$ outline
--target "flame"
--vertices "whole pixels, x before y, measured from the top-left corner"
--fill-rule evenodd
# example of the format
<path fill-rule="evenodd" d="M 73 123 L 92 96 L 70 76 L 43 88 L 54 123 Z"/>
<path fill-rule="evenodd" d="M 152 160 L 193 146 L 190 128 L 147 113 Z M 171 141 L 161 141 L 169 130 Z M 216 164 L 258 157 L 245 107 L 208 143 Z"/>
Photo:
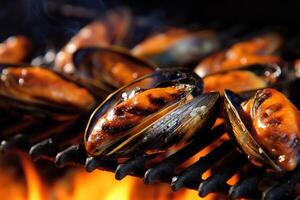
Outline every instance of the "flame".
<path fill-rule="evenodd" d="M 110 172 L 100 171 L 98 170 L 91 173 L 87 173 L 82 169 L 76 169 L 68 173 L 66 177 L 58 181 L 54 186 L 55 199 L 60 200 L 85 200 L 83 199 L 96 200 L 100 199 L 107 200 L 141 200 L 139 199 L 148 200 L 178 200 L 187 199 L 191 200 L 195 199 L 199 200 L 200 199 L 196 191 L 184 189 L 174 193 L 170 188 L 171 187 L 167 184 L 145 185 L 140 178 L 128 177 L 125 178 L 121 181 L 116 181 L 114 178 L 114 174 Z"/>
<path fill-rule="evenodd" d="M 79 200 L 83 200 L 87 199 L 92 200 L 117 200 L 173 200 L 197 200 L 201 199 L 198 195 L 196 191 L 186 189 L 182 189 L 176 192 L 172 191 L 169 184 L 165 184 L 145 185 L 141 178 L 127 177 L 120 181 L 115 180 L 114 173 L 97 170 L 91 173 L 87 173 L 83 168 L 75 168 L 71 169 L 63 176 L 50 185 L 46 184 L 42 177 L 39 174 L 34 164 L 28 155 L 23 154 L 19 154 L 24 173 L 25 180 L 26 184 L 15 180 L 6 173 L 0 174 L 0 186 L 3 185 L 0 189 L 0 197 L 9 194 L 14 194 L 7 199 L 9 200 Z M 184 163 L 181 167 L 187 167 L 198 160 L 200 157 L 204 156 L 223 142 L 229 138 L 224 134 L 221 138 L 215 141 Z M 215 194 L 211 194 L 202 199 L 208 200 L 219 199 L 225 199 L 224 195 Z M 231 185 L 238 180 L 238 175 L 234 175 L 227 183 Z M 204 180 L 211 175 L 211 170 L 209 170 L 201 176 Z M 0 170 L 2 169 L 0 165 Z"/>
<path fill-rule="evenodd" d="M 47 193 L 48 193 L 46 188 L 43 184 L 43 182 L 40 177 L 33 163 L 30 158 L 26 155 L 21 155 L 20 158 L 26 180 L 27 190 L 27 200 L 46 200 L 48 196 Z"/>
<path fill-rule="evenodd" d="M 2 166 L 0 166 L 1 175 L 0 178 L 0 197 L 5 197 L 6 200 L 25 200 L 26 198 L 26 191 L 23 184 L 19 179 L 15 177 L 14 171 L 13 169 Z"/>
<path fill-rule="evenodd" d="M 48 200 L 52 199 L 57 200 L 83 200 L 87 199 L 92 200 L 117 200 L 141 200 L 139 199 L 148 200 L 197 200 L 202 199 L 198 196 L 197 191 L 182 189 L 177 192 L 172 191 L 169 184 L 165 184 L 145 185 L 140 178 L 128 177 L 125 178 L 121 181 L 116 181 L 113 173 L 97 170 L 91 173 L 87 173 L 84 169 L 71 169 L 61 178 L 50 185 L 46 184 L 38 172 L 34 164 L 28 156 L 22 155 L 20 158 L 23 169 L 26 184 L 21 181 L 18 181 L 8 173 L 4 173 L 0 174 L 0 186 L 3 185 L 0 189 L 0 196 L 6 196 L 12 194 L 6 200 Z M 219 195 L 212 194 L 203 199 L 220 199 Z"/>

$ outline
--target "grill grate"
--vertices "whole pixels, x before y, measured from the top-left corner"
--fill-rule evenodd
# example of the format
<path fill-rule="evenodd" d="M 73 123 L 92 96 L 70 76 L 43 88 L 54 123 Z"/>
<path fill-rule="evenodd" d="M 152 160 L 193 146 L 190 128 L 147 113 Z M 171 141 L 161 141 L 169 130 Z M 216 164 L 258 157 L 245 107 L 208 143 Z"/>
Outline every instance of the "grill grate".
<path fill-rule="evenodd" d="M 151 184 L 157 182 L 165 182 L 170 184 L 173 191 L 176 191 L 182 188 L 187 188 L 197 190 L 200 197 L 204 197 L 211 193 L 220 193 L 227 194 L 229 198 L 273 199 L 291 199 L 296 198 L 293 192 L 294 187 L 300 179 L 300 168 L 280 176 L 266 173 L 263 169 L 254 166 L 248 162 L 246 156 L 237 151 L 233 141 L 229 140 L 225 141 L 197 161 L 185 168 L 178 170 L 179 166 L 200 151 L 221 137 L 225 132 L 224 124 L 220 124 L 214 128 L 205 136 L 194 141 L 180 150 L 162 160 L 157 164 L 151 164 L 149 168 L 149 163 L 157 158 L 159 154 L 153 154 L 149 155 L 145 154 L 139 155 L 121 164 L 111 160 L 104 160 L 97 158 L 91 158 L 87 156 L 85 149 L 81 142 L 83 129 L 82 125 L 77 125 L 69 129 L 65 132 L 55 132 L 51 131 L 51 138 L 48 134 L 44 134 L 36 139 L 32 139 L 38 134 L 34 131 L 30 134 L 31 140 L 24 134 L 19 134 L 5 140 L 1 144 L 1 150 L 6 152 L 23 151 L 28 152 L 34 160 L 45 159 L 53 161 L 58 167 L 75 166 L 85 167 L 89 173 L 97 169 L 115 172 L 115 179 L 120 180 L 129 175 L 139 177 L 144 179 L 145 184 Z M 240 180 L 232 186 L 226 182 L 238 172 L 240 176 Z M 205 180 L 200 178 L 208 169 L 212 169 L 212 174 Z M 34 130 L 34 126 L 40 127 L 40 124 L 34 124 L 30 130 Z"/>

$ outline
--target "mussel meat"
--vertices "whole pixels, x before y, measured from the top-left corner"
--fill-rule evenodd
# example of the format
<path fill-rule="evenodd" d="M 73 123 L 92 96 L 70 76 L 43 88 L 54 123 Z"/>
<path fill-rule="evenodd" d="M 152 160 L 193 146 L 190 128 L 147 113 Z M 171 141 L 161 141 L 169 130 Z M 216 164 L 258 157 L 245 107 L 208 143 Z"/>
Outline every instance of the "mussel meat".
<path fill-rule="evenodd" d="M 126 84 L 128 84 L 134 80 L 140 77 L 153 72 L 155 68 L 155 66 L 147 61 L 137 58 L 133 56 L 128 52 L 124 49 L 116 47 L 110 47 L 104 48 L 98 47 L 82 48 L 77 51 L 74 56 L 75 73 L 78 76 L 91 76 L 87 77 L 95 82 L 100 80 L 105 82 L 117 88 Z"/>
<path fill-rule="evenodd" d="M 279 57 L 274 55 L 281 45 L 282 41 L 281 37 L 277 34 L 273 33 L 269 33 L 262 36 L 254 38 L 250 40 L 238 43 L 237 43 L 230 48 L 224 51 L 211 55 L 204 59 L 199 63 L 195 69 L 195 71 L 199 76 L 204 77 L 209 74 L 221 71 L 225 71 L 231 69 L 239 68 L 255 64 L 278 64 L 282 61 Z"/>
<path fill-rule="evenodd" d="M 211 74 L 203 78 L 204 84 L 204 92 L 219 91 L 222 95 L 225 89 L 231 90 L 235 92 L 242 92 L 260 89 L 265 88 L 269 86 L 273 86 L 279 83 L 284 75 L 282 71 L 282 67 L 278 65 L 274 64 L 268 64 L 260 65 L 252 65 L 239 69 L 234 69 L 226 71 L 223 71 Z"/>
<path fill-rule="evenodd" d="M 46 112 L 64 115 L 84 113 L 90 111 L 96 105 L 96 99 L 84 88 L 66 79 L 60 75 L 46 68 L 29 66 L 2 66 L 1 72 L 0 87 L 1 104 L 8 105 L 26 110 L 39 111 L 35 114 L 40 114 Z"/>
<path fill-rule="evenodd" d="M 113 91 L 122 86 L 131 83 L 133 80 L 138 78 L 147 74 L 151 74 L 154 70 L 155 66 L 148 62 L 144 60 L 137 58 L 133 56 L 125 50 L 121 48 L 110 46 L 112 47 L 96 47 L 82 48 L 75 52 L 73 60 L 74 66 L 73 71 L 64 74 L 74 79 L 82 84 L 86 87 L 90 89 L 94 94 L 100 98 L 104 99 L 109 94 Z"/>
<path fill-rule="evenodd" d="M 0 44 L 0 62 L 3 63 L 7 63 L 14 64 L 23 62 L 27 59 L 30 54 L 31 50 L 31 44 L 28 38 L 20 35 L 21 36 L 14 36 L 10 37 Z"/>
<path fill-rule="evenodd" d="M 284 94 L 274 89 L 266 88 L 267 89 L 258 90 L 252 98 L 243 102 L 237 95 L 230 91 L 225 91 L 225 115 L 227 119 L 227 126 L 229 131 L 234 137 L 241 148 L 255 164 L 263 165 L 273 170 L 280 171 L 289 171 L 295 169 L 298 163 L 299 139 L 300 134 L 299 113 L 297 109 Z"/>
<path fill-rule="evenodd" d="M 111 158 L 116 159 L 129 157 L 133 155 L 145 152 L 150 153 L 166 150 L 170 146 L 178 145 L 186 143 L 197 136 L 196 132 L 200 130 L 208 130 L 213 124 L 217 116 L 218 111 L 219 93 L 209 93 L 201 95 L 202 89 L 202 80 L 194 73 L 182 70 L 161 70 L 150 75 L 140 78 L 129 85 L 121 88 L 111 95 L 95 110 L 88 123 L 85 134 L 85 144 L 87 152 L 92 156 L 98 156 L 104 158 Z"/>
<path fill-rule="evenodd" d="M 163 33 L 158 34 L 148 38 L 136 46 L 132 49 L 132 53 L 137 56 L 147 58 L 151 60 L 160 67 L 183 66 L 196 62 L 200 59 L 209 54 L 219 49 L 220 48 L 220 44 L 215 33 L 211 31 L 203 31 L 191 32 L 183 29 L 175 28 L 167 31 Z"/>

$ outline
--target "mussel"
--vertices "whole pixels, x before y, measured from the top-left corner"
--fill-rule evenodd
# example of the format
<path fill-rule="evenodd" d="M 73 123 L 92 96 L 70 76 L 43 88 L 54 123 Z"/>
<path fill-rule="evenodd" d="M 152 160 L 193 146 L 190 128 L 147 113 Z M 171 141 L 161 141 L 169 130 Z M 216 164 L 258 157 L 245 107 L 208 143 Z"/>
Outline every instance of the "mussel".
<path fill-rule="evenodd" d="M 0 91 L 0 105 L 6 109 L 10 107 L 21 109 L 37 115 L 53 115 L 56 120 L 64 119 L 68 116 L 74 116 L 80 113 L 86 113 L 95 107 L 96 101 L 95 97 L 86 89 L 69 80 L 49 69 L 41 67 L 25 66 L 16 66 L 1 66 Z"/>
<path fill-rule="evenodd" d="M 175 28 L 167 31 L 163 33 L 158 34 L 148 38 L 133 48 L 132 52 L 134 55 L 147 58 L 151 60 L 160 67 L 183 66 L 196 62 L 200 59 L 209 54 L 219 49 L 220 47 L 220 43 L 216 35 L 213 31 L 201 31 L 191 32 L 184 29 Z"/>
<path fill-rule="evenodd" d="M 298 163 L 299 142 L 300 131 L 299 116 L 299 112 L 297 109 L 284 94 L 274 89 L 266 88 L 267 89 L 258 90 L 254 96 L 248 100 L 244 101 L 234 93 L 230 91 L 225 91 L 225 113 L 228 130 L 233 136 L 241 148 L 248 156 L 253 163 L 261 166 L 262 165 L 272 170 L 279 171 L 289 171 L 295 169 Z"/>
<path fill-rule="evenodd" d="M 131 82 L 137 78 L 153 72 L 156 67 L 148 61 L 132 56 L 130 52 L 121 46 L 130 41 L 124 41 L 128 39 L 129 33 L 133 27 L 131 13 L 125 9 L 118 9 L 109 11 L 100 19 L 93 21 L 81 29 L 66 45 L 56 56 L 54 63 L 54 70 L 65 75 L 88 88 L 96 96 L 101 99 L 103 99 L 113 91 L 122 86 Z"/>
<path fill-rule="evenodd" d="M 154 153 L 163 151 L 172 146 L 181 146 L 192 140 L 193 138 L 201 136 L 200 132 L 209 129 L 213 124 L 218 114 L 219 102 L 220 97 L 218 93 L 212 93 L 202 94 L 203 84 L 201 79 L 195 74 L 188 71 L 175 69 L 169 70 L 161 70 L 141 78 L 122 88 L 113 93 L 95 110 L 90 119 L 86 129 L 84 138 L 86 150 L 91 156 L 95 156 L 112 159 L 127 158 L 142 153 Z"/>
<path fill-rule="evenodd" d="M 74 68 L 70 71 L 65 74 L 75 79 L 84 85 L 92 90 L 98 96 L 105 98 L 109 94 L 116 89 L 133 81 L 133 80 L 145 75 L 153 72 L 156 67 L 152 64 L 145 60 L 134 57 L 123 48 L 110 46 L 111 47 L 93 47 L 81 48 L 74 53 L 73 58 Z"/>
<path fill-rule="evenodd" d="M 8 38 L 0 44 L 0 62 L 3 63 L 11 63 L 9 64 L 21 63 L 25 61 L 27 59 L 31 52 L 31 47 L 32 49 L 31 43 L 27 37 L 19 35 L 20 36 L 12 36 Z"/>
<path fill-rule="evenodd" d="M 110 38 L 106 25 L 99 21 L 94 21 L 89 24 L 80 30 L 66 45 L 56 56 L 55 61 L 55 68 L 60 71 L 68 71 L 72 70 L 73 66 L 72 58 L 73 54 L 78 48 L 92 45 L 94 46 L 98 46 L 109 45 L 110 43 Z"/>
<path fill-rule="evenodd" d="M 260 89 L 275 85 L 280 83 L 284 79 L 283 76 L 286 76 L 282 69 L 286 66 L 280 66 L 276 64 L 256 64 L 254 65 L 250 65 L 246 67 L 243 67 L 239 69 L 233 69 L 225 71 L 218 72 L 208 75 L 203 78 L 204 84 L 204 92 L 218 91 L 223 94 L 224 90 L 227 89 L 231 90 L 235 92 L 242 92 Z"/>
<path fill-rule="evenodd" d="M 55 68 L 60 71 L 68 72 L 73 70 L 73 55 L 79 48 L 88 47 L 101 47 L 108 46 L 113 44 L 117 45 L 121 45 L 127 36 L 130 28 L 131 21 L 131 14 L 128 10 L 124 9 L 116 9 L 108 12 L 100 19 L 91 22 L 84 27 L 74 36 L 71 39 L 65 46 L 57 55 L 55 59 Z"/>
<path fill-rule="evenodd" d="M 226 70 L 239 68 L 255 64 L 278 64 L 283 61 L 279 57 L 275 55 L 282 43 L 282 38 L 277 34 L 273 33 L 269 33 L 262 36 L 258 37 L 242 42 L 234 44 L 233 46 L 226 50 L 212 55 L 204 59 L 199 63 L 195 69 L 195 72 L 202 77 L 204 77 L 209 74 L 221 71 L 226 71 Z"/>

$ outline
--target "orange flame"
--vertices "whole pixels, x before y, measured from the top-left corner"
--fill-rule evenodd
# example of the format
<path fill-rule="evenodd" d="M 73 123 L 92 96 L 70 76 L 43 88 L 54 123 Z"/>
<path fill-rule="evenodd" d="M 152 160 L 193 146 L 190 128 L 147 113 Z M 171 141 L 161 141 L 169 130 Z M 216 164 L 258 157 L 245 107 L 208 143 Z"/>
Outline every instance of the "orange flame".
<path fill-rule="evenodd" d="M 20 158 L 26 180 L 27 190 L 27 200 L 47 200 L 48 194 L 46 187 L 43 184 L 43 182 L 40 177 L 35 167 L 30 158 L 26 155 L 21 155 Z"/>
<path fill-rule="evenodd" d="M 0 168 L 1 173 L 0 178 L 0 197 L 5 197 L 6 200 L 25 200 L 26 192 L 22 182 L 17 178 L 16 178 L 14 173 L 14 169 L 5 167 L 1 165 Z"/>
<path fill-rule="evenodd" d="M 199 200 L 199 196 L 198 196 L 196 191 L 188 190 L 182 190 L 175 193 L 171 191 L 170 186 L 166 184 L 148 185 L 144 184 L 141 179 L 132 177 L 127 177 L 121 181 L 116 181 L 114 178 L 114 174 L 110 172 L 100 171 L 98 170 L 91 173 L 88 173 L 81 169 L 77 169 L 70 172 L 65 178 L 58 181 L 54 186 L 54 190 L 55 196 L 57 200 L 85 200 L 83 199 L 96 200 L 100 199 L 107 200 L 138 200 L 142 199 L 147 200 L 176 200 L 187 199 L 191 200 L 195 199 Z"/>
<path fill-rule="evenodd" d="M 197 200 L 201 199 L 198 195 L 196 191 L 186 189 L 182 189 L 176 192 L 173 192 L 168 184 L 145 185 L 140 178 L 128 177 L 125 178 L 121 181 L 116 181 L 113 173 L 97 170 L 91 173 L 87 173 L 84 169 L 70 169 L 66 175 L 55 182 L 50 186 L 45 184 L 39 174 L 29 156 L 21 154 L 19 155 L 21 162 L 23 168 L 27 186 L 27 196 L 26 200 L 46 200 L 52 199 L 59 200 L 83 200 L 87 199 L 92 200 L 116 200 L 114 199 L 123 200 L 193 200 Z M 219 145 L 224 141 L 228 140 L 228 136 L 224 135 L 221 138 L 215 141 L 187 161 L 182 166 L 187 167 L 198 160 L 200 157 L 204 156 Z M 225 199 L 225 195 L 215 194 L 211 194 L 202 199 L 208 200 L 221 199 Z M 14 198 L 10 198 L 9 200 L 25 200 L 24 193 L 19 192 Z M 235 174 L 227 183 L 231 185 L 237 181 L 239 177 Z M 205 179 L 211 175 L 211 171 L 210 169 L 202 175 L 202 179 Z M 0 180 L 2 179 L 2 175 L 0 173 Z M 0 195 L 2 194 L 1 187 L 0 189 Z M 199 180 L 201 177 L 199 174 Z"/>
<path fill-rule="evenodd" d="M 197 191 L 182 189 L 177 192 L 173 192 L 168 184 L 145 185 L 140 178 L 127 177 L 121 181 L 115 181 L 113 173 L 97 170 L 91 173 L 87 173 L 84 169 L 72 169 L 63 177 L 59 179 L 52 185 L 46 185 L 33 163 L 27 155 L 21 155 L 20 158 L 26 181 L 26 187 L 19 181 L 12 177 L 10 178 L 9 174 L 4 169 L 5 173 L 0 174 L 0 185 L 4 185 L 0 189 L 0 195 L 4 196 L 8 194 L 13 194 L 6 199 L 11 200 L 47 200 L 51 199 L 58 200 L 83 200 L 87 199 L 92 200 L 116 200 L 138 200 L 142 199 L 147 200 L 197 200 L 202 199 L 198 196 Z M 219 195 L 212 194 L 203 199 L 221 199 Z"/>

